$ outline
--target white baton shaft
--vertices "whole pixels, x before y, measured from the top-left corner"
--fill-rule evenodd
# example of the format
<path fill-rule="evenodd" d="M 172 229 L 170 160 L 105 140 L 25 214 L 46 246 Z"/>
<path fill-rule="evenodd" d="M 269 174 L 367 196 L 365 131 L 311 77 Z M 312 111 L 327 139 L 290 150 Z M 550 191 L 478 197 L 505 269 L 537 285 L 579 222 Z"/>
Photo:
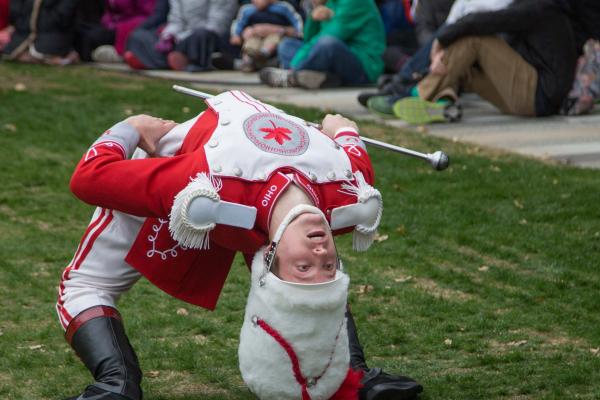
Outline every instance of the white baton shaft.
<path fill-rule="evenodd" d="M 417 158 L 422 159 L 429 162 L 435 170 L 440 171 L 446 169 L 449 164 L 449 157 L 442 151 L 437 151 L 431 154 L 431 153 L 426 154 L 398 146 L 393 145 L 380 141 L 366 137 L 360 136 L 361 140 L 368 144 Z M 173 89 L 178 92 L 203 99 L 207 99 L 213 97 L 213 95 L 192 89 L 177 85 L 173 85 Z M 312 125 L 320 127 L 317 123 Z"/>

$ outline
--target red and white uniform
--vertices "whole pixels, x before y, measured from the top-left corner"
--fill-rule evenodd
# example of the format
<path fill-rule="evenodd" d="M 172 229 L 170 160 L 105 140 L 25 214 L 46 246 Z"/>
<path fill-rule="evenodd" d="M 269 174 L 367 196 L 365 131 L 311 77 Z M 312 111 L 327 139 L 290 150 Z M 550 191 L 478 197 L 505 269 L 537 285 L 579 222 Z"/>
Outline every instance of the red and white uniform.
<path fill-rule="evenodd" d="M 356 180 L 355 174 L 361 174 L 369 184 L 373 184 L 374 174 L 365 148 L 357 133 L 350 129 L 338 132 L 333 140 L 306 122 L 256 100 L 243 92 L 231 91 L 207 100 L 209 108 L 198 117 L 176 127 L 164 137 L 159 146 L 160 154 L 172 157 L 130 159 L 139 140 L 139 134 L 129 125 L 123 122 L 116 125 L 99 138 L 81 159 L 71 179 L 71 191 L 83 201 L 98 206 L 73 259 L 62 275 L 57 308 L 61 322 L 66 329 L 72 318 L 85 309 L 97 305 L 114 306 L 120 294 L 128 290 L 142 274 L 164 291 L 187 302 L 210 309 L 214 308 L 236 252 L 243 251 L 248 262 L 257 250 L 268 242 L 268 225 L 272 209 L 279 195 L 292 183 L 303 189 L 329 220 L 334 210 L 357 202 L 357 196 L 344 188 Z M 250 230 L 219 224 L 210 233 L 210 247 L 202 250 L 184 248 L 170 236 L 168 228 L 169 218 L 175 196 L 199 173 L 205 173 L 220 181 L 218 194 L 222 200 L 257 208 L 255 226 Z M 333 232 L 337 234 L 352 231 L 351 227 Z"/>

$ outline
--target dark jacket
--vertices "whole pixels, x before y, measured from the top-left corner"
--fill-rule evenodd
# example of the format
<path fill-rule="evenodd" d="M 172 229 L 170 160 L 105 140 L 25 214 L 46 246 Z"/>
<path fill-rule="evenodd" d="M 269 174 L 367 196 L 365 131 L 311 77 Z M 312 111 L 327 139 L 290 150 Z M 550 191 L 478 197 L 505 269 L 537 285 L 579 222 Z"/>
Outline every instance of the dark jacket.
<path fill-rule="evenodd" d="M 441 46 L 446 47 L 462 37 L 505 33 L 508 42 L 525 60 L 537 70 L 538 82 L 535 99 L 536 115 L 541 116 L 556 114 L 572 85 L 578 56 L 577 45 L 571 19 L 560 6 L 551 0 L 517 0 L 514 4 L 500 11 L 475 13 L 465 16 L 454 24 L 443 27 L 438 36 Z"/>
<path fill-rule="evenodd" d="M 64 56 L 73 48 L 73 35 L 75 14 L 78 0 L 42 0 L 37 21 L 34 22 L 37 27 L 37 31 L 35 39 L 33 43 L 37 51 L 43 54 L 51 55 Z M 12 36 L 11 41 L 4 50 L 5 53 L 10 54 L 26 40 L 30 35 L 31 18 L 35 0 L 10 0 L 10 16 L 11 24 L 15 26 L 15 31 Z"/>
<path fill-rule="evenodd" d="M 448 16 L 454 2 L 454 0 L 419 0 L 416 10 L 415 22 L 418 44 L 423 46 L 430 42 L 438 28 L 444 24 Z"/>

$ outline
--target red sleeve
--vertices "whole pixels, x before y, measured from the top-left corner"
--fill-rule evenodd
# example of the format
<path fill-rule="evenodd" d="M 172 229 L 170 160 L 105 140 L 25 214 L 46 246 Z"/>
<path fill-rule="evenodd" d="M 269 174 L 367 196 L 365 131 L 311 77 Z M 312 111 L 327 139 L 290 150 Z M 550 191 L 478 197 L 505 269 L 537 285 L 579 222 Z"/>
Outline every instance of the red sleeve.
<path fill-rule="evenodd" d="M 373 186 L 375 177 L 373 168 L 364 143 L 356 132 L 350 131 L 343 131 L 335 134 L 335 142 L 342 146 L 349 158 L 354 172 L 359 171 L 362 173 L 368 183 Z"/>
<path fill-rule="evenodd" d="M 171 208 L 175 195 L 189 183 L 190 177 L 195 176 L 197 172 L 206 171 L 206 164 L 205 157 L 201 151 L 183 154 L 176 157 L 139 159 L 132 160 L 126 159 L 122 148 L 112 142 L 101 142 L 91 147 L 78 164 L 71 179 L 70 186 L 72 192 L 81 200 L 92 205 L 113 209 L 137 216 L 167 218 Z"/>

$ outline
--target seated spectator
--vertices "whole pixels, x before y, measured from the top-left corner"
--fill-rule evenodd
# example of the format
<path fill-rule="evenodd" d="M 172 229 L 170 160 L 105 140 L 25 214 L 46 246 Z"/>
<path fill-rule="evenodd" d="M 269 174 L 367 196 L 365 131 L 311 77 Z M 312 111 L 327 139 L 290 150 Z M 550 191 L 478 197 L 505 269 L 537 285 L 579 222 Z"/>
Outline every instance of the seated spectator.
<path fill-rule="evenodd" d="M 77 53 L 73 50 L 73 30 L 75 13 L 78 0 L 49 0 L 44 2 L 32 0 L 14 1 L 10 1 L 10 12 L 9 17 L 10 23 L 14 28 L 10 41 L 3 49 L 3 53 L 11 60 L 30 63 L 44 63 L 56 65 L 64 65 L 73 63 L 78 61 Z"/>
<path fill-rule="evenodd" d="M 373 0 L 330 0 L 325 3 L 318 0 L 312 0 L 314 7 L 306 22 L 303 40 L 292 38 L 284 38 L 278 48 L 278 56 L 283 69 L 267 68 L 261 70 L 260 77 L 262 82 L 275 87 L 295 86 L 311 89 L 344 85 L 357 85 L 375 82 L 383 70 L 382 54 L 385 48 L 385 33 L 380 14 Z"/>
<path fill-rule="evenodd" d="M 597 23 L 592 23 L 590 16 L 598 16 L 598 5 L 584 0 L 574 0 L 568 3 L 550 0 L 519 0 L 504 10 L 471 14 L 441 29 L 432 47 L 430 73 L 414 87 L 409 89 L 392 107 L 395 116 L 412 123 L 424 123 L 449 119 L 443 112 L 447 105 L 456 101 L 459 85 L 467 91 L 474 92 L 497 107 L 504 113 L 523 116 L 544 116 L 557 114 L 571 87 L 578 57 L 582 45 L 575 39 L 582 36 L 598 37 L 600 29 Z M 505 33 L 507 41 L 491 35 Z M 446 104 L 440 104 L 438 100 L 444 100 Z M 571 14 L 576 13 L 577 20 Z"/>
<path fill-rule="evenodd" d="M 79 52 L 81 59 L 85 61 L 110 62 L 120 62 L 124 53 L 127 39 L 132 31 L 139 25 L 152 13 L 156 0 L 104 0 L 104 12 L 100 20 L 95 22 L 81 23 L 78 34 Z"/>
<path fill-rule="evenodd" d="M 240 69 L 246 72 L 254 71 L 265 66 L 266 62 L 276 54 L 277 46 L 283 37 L 302 37 L 303 29 L 303 22 L 301 17 L 288 2 L 273 0 L 253 0 L 251 4 L 244 5 L 240 8 L 237 18 L 232 24 L 230 42 L 234 46 L 242 46 L 242 62 Z"/>
<path fill-rule="evenodd" d="M 0 52 L 10 41 L 11 36 L 14 29 L 9 23 L 9 0 L 0 0 Z"/>
<path fill-rule="evenodd" d="M 424 43 L 419 49 L 402 67 L 399 72 L 392 76 L 383 76 L 378 83 L 379 88 L 377 92 L 372 91 L 359 94 L 358 99 L 359 103 L 375 112 L 386 115 L 393 115 L 392 106 L 395 100 L 391 97 L 380 98 L 376 96 L 402 95 L 406 90 L 406 86 L 413 86 L 429 73 L 431 47 L 438 31 L 442 26 L 452 24 L 464 16 L 475 12 L 486 11 L 496 11 L 507 7 L 512 0 L 424 0 L 420 0 L 417 5 L 416 12 L 416 23 L 419 41 Z"/>
<path fill-rule="evenodd" d="M 238 5 L 236 0 L 170 0 L 167 22 L 163 29 L 150 30 L 146 29 L 138 30 L 132 34 L 128 42 L 125 60 L 133 69 L 169 69 L 193 72 L 213 69 L 213 53 L 227 49 L 228 43 L 228 30 L 237 10 Z"/>
<path fill-rule="evenodd" d="M 387 46 L 383 56 L 385 72 L 390 73 L 396 73 L 401 69 L 404 64 L 418 48 L 417 39 L 415 31 L 415 27 L 410 8 L 410 1 L 406 0 L 378 0 L 377 4 L 381 14 L 385 29 Z"/>

